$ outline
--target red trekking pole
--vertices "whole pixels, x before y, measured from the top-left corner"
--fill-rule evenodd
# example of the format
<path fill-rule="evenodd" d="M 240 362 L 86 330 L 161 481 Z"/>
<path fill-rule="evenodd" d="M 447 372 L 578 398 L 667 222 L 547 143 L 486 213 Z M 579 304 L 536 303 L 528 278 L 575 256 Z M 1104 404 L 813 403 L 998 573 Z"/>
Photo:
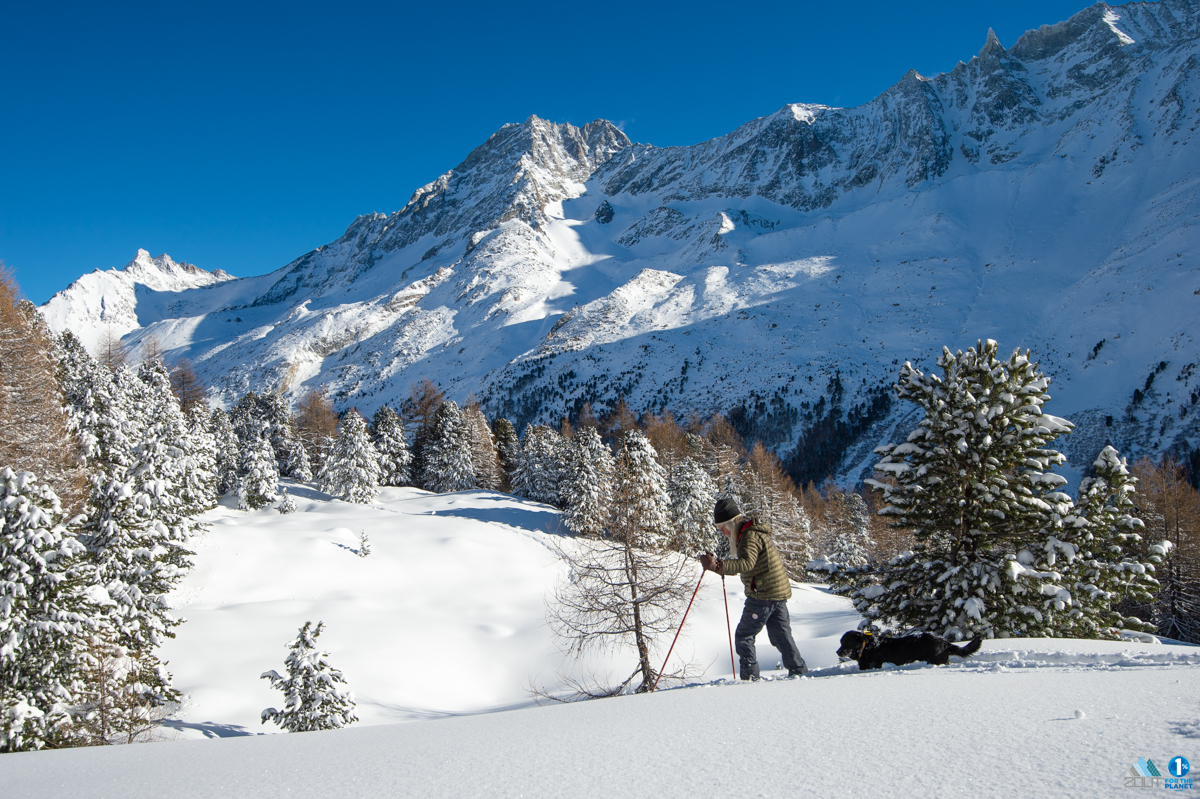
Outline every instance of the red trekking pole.
<path fill-rule="evenodd" d="M 700 587 L 704 576 L 705 570 L 702 569 L 701 575 L 696 587 L 686 609 L 678 629 L 670 647 L 662 668 L 656 677 L 651 689 L 651 693 L 655 690 L 673 650 L 673 648 L 681 632 L 684 623 Z"/>

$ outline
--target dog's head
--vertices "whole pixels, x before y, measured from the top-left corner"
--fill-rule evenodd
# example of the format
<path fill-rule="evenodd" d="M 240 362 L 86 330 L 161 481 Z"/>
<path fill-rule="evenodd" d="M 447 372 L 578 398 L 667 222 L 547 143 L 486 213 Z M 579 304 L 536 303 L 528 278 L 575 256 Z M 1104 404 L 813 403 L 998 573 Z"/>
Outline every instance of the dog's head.
<path fill-rule="evenodd" d="M 842 636 L 837 654 L 842 661 L 857 659 L 873 642 L 871 634 L 857 631 L 849 631 Z"/>

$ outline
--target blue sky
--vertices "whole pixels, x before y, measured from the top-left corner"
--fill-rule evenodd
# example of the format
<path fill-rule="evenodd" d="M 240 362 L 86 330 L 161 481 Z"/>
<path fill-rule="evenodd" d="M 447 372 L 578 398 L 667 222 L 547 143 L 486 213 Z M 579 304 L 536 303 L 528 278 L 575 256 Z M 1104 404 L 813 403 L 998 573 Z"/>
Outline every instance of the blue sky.
<path fill-rule="evenodd" d="M 139 248 L 241 276 L 268 272 L 339 236 L 358 213 L 398 211 L 416 188 L 451 168 L 502 124 L 537 116 L 580 124 L 602 116 L 619 124 L 633 140 L 662 145 L 690 144 L 723 134 L 794 101 L 850 106 L 867 102 L 912 68 L 932 76 L 977 53 L 992 26 L 1006 47 L 1027 29 L 1062 20 L 1086 6 L 1085 0 L 992 3 L 896 2 L 390 3 L 150 3 L 5 3 L 0 12 L 0 259 L 13 269 L 26 296 L 40 304 L 86 271 L 124 265 Z"/>

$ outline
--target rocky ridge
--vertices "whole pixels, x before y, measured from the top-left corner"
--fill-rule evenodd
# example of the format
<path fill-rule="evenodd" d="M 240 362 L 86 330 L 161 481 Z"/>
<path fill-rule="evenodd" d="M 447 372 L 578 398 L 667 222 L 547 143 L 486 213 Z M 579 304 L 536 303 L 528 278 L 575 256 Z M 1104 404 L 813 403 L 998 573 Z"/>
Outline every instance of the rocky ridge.
<path fill-rule="evenodd" d="M 929 78 L 910 72 L 876 99 L 855 109 L 793 104 L 717 139 L 684 148 L 635 144 L 602 119 L 579 128 L 537 119 L 503 127 L 455 168 L 416 192 L 400 212 L 358 217 L 341 238 L 268 275 L 181 289 L 139 289 L 130 344 L 150 335 L 196 362 L 217 401 L 230 401 L 247 389 L 298 392 L 315 383 L 331 383 L 339 404 L 368 411 L 406 395 L 410 382 L 428 375 L 459 400 L 471 395 L 518 422 L 553 421 L 587 401 L 603 408 L 622 395 L 638 408 L 728 412 L 743 432 L 777 447 L 800 477 L 810 461 L 852 479 L 870 464 L 869 447 L 904 421 L 885 390 L 905 358 L 930 363 L 942 345 L 969 346 L 982 336 L 1032 348 L 1058 385 L 1059 413 L 1080 421 L 1071 460 L 1081 463 L 1107 440 L 1132 451 L 1188 450 L 1199 445 L 1196 324 L 1200 274 L 1195 266 L 1200 165 L 1189 146 L 1200 119 L 1200 10 L 1192 0 L 1097 6 L 1026 34 L 1006 50 L 990 30 L 978 55 L 947 73 Z M 98 329 L 116 316 L 81 301 L 77 283 L 45 306 L 52 325 Z"/>

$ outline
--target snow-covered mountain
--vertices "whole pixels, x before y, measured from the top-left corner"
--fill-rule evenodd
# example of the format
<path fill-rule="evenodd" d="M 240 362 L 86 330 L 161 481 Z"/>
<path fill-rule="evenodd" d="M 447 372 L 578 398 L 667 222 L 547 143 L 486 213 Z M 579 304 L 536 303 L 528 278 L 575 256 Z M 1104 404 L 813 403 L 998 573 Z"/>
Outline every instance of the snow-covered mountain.
<path fill-rule="evenodd" d="M 725 411 L 744 434 L 779 449 L 799 477 L 858 476 L 906 413 L 886 389 L 906 358 L 929 366 L 943 345 L 965 348 L 981 337 L 1031 349 L 1055 382 L 1052 411 L 1080 424 L 1066 447 L 1074 463 L 1088 463 L 1106 440 L 1129 452 L 1185 450 L 1199 445 L 1200 283 L 1200 147 L 1190 147 L 1200 118 L 1200 0 L 1165 0 L 1111 7 L 1101 3 L 1025 35 L 1006 50 L 991 31 L 977 56 L 932 79 L 911 72 L 873 101 L 852 110 L 797 103 L 695 147 L 634 145 L 613 124 L 598 120 L 580 128 L 537 119 L 505 127 L 395 213 L 360 216 L 339 239 L 267 275 L 177 290 L 136 292 L 131 344 L 153 334 L 170 354 L 192 358 L 218 401 L 229 401 L 249 389 L 294 391 L 329 383 L 339 404 L 367 411 L 407 395 L 410 383 L 429 376 L 459 400 L 474 393 L 490 411 L 522 422 L 555 420 L 588 400 L 602 409 L 622 395 L 639 410 Z M 68 290 L 46 305 L 55 328 L 97 329 L 106 294 Z"/>
<path fill-rule="evenodd" d="M 166 253 L 153 258 L 145 249 L 139 249 L 135 257 L 120 269 L 96 270 L 79 278 L 66 289 L 56 294 L 41 308 L 54 330 L 72 329 L 85 345 L 93 350 L 107 334 L 122 337 L 140 327 L 139 319 L 148 309 L 148 298 L 155 295 L 169 295 L 234 279 L 221 269 L 210 272 L 188 263 L 176 263 Z"/>

